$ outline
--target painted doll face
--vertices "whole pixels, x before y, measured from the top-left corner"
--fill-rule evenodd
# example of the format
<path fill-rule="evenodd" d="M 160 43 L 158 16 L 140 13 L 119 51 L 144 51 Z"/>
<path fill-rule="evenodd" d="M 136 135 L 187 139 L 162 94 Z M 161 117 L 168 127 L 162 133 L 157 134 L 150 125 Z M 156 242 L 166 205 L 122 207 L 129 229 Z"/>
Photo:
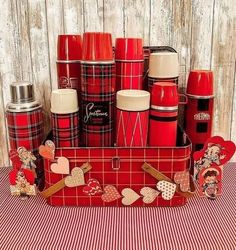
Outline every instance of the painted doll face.
<path fill-rule="evenodd" d="M 216 182 L 216 176 L 212 175 L 214 176 L 208 176 L 205 178 L 205 182 L 206 184 Z"/>
<path fill-rule="evenodd" d="M 20 174 L 22 173 L 18 174 L 17 175 L 17 181 L 20 182 L 24 182 L 25 181 L 25 177 L 24 174 Z"/>
<path fill-rule="evenodd" d="M 209 156 L 213 156 L 218 157 L 220 152 L 220 148 L 217 146 L 212 146 L 208 148 L 207 156 L 208 155 Z"/>

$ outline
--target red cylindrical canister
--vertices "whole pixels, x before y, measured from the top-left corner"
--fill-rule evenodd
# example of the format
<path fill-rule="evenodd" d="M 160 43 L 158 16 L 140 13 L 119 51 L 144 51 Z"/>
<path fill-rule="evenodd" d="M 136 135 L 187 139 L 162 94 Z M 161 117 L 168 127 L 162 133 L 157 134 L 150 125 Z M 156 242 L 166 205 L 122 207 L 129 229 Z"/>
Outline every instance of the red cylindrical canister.
<path fill-rule="evenodd" d="M 82 56 L 83 60 L 81 64 L 81 97 L 82 127 L 82 138 L 83 146 L 98 147 L 107 147 L 114 146 L 114 134 L 115 102 L 115 64 L 113 57 L 111 34 L 107 33 L 87 32 L 89 33 L 84 33 L 83 40 L 83 47 Z"/>
<path fill-rule="evenodd" d="M 79 95 L 80 91 L 80 81 L 81 69 L 80 64 L 82 57 L 82 40 L 80 35 L 59 35 L 58 37 L 57 48 L 57 64 L 58 84 L 58 88 L 72 88 L 77 90 Z"/>
<path fill-rule="evenodd" d="M 77 94 L 76 90 L 72 89 L 59 89 L 57 90 L 53 90 L 51 96 L 51 121 L 53 137 L 53 141 L 55 142 L 56 147 L 79 147 L 79 111 L 78 105 Z"/>
<path fill-rule="evenodd" d="M 177 88 L 176 84 L 169 82 L 159 82 L 153 84 L 151 95 L 151 101 L 149 129 L 149 146 L 176 146 L 177 132 L 177 126 L 178 104 L 178 95 Z"/>
<path fill-rule="evenodd" d="M 155 52 L 150 54 L 149 59 L 148 83 L 148 90 L 151 94 L 153 84 L 156 82 L 172 82 L 176 84 L 178 84 L 179 69 L 178 54 L 174 52 Z"/>
<path fill-rule="evenodd" d="M 18 82 L 10 84 L 11 96 L 11 103 L 8 104 L 6 108 L 6 113 L 9 131 L 10 145 L 11 149 L 17 149 L 22 146 L 33 153 L 37 154 L 39 145 L 42 143 L 43 137 L 43 129 L 44 131 L 43 122 L 43 118 L 42 107 L 40 103 L 36 101 L 34 95 L 33 84 L 28 82 Z"/>
<path fill-rule="evenodd" d="M 34 92 L 34 88 L 33 84 L 29 82 L 22 81 L 10 84 L 11 98 L 11 102 L 7 104 L 6 110 L 6 114 L 8 126 L 10 149 L 16 150 L 20 147 L 24 147 L 35 155 L 37 159 L 35 163 L 37 167 L 36 169 L 37 175 L 37 181 L 39 189 L 42 190 L 44 186 L 43 166 L 43 162 L 38 153 L 38 149 L 41 144 L 43 140 L 44 134 L 44 130 L 42 105 L 35 99 Z"/>
<path fill-rule="evenodd" d="M 213 72 L 208 70 L 192 70 L 189 75 L 187 86 L 186 94 L 188 97 L 188 103 L 185 110 L 185 129 L 192 142 L 193 146 L 193 152 L 198 151 L 202 149 L 207 139 L 211 137 L 212 127 L 213 105 L 214 100 L 213 87 Z"/>
<path fill-rule="evenodd" d="M 117 92 L 117 118 L 116 122 L 117 126 L 117 132 L 116 143 L 118 147 L 124 146 L 125 147 L 146 147 L 147 145 L 148 126 L 148 122 L 150 102 L 150 93 L 146 91 L 142 90 L 121 90 Z"/>
<path fill-rule="evenodd" d="M 115 52 L 116 72 L 116 80 L 117 90 L 126 89 L 138 89 L 143 90 L 143 77 L 144 63 L 143 42 L 141 38 L 116 38 Z"/>

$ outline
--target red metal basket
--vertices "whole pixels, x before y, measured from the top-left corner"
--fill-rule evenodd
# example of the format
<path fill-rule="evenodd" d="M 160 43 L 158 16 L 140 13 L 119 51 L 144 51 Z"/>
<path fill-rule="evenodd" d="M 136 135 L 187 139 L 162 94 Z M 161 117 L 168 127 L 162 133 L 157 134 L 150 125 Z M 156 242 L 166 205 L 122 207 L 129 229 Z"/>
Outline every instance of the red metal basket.
<path fill-rule="evenodd" d="M 77 166 L 78 167 L 87 162 L 91 163 L 92 168 L 89 172 L 85 173 L 85 183 L 92 178 L 97 179 L 101 185 L 102 189 L 107 185 L 114 185 L 120 193 L 125 188 L 131 188 L 139 194 L 142 187 L 150 187 L 156 189 L 157 180 L 141 168 L 144 162 L 151 164 L 157 170 L 173 180 L 175 172 L 183 171 L 189 168 L 191 148 L 191 143 L 185 133 L 179 129 L 177 143 L 177 147 L 168 148 L 160 147 L 134 148 L 120 148 L 116 147 L 112 148 L 57 148 L 55 154 L 55 160 L 61 156 L 68 158 L 70 165 L 70 170 Z M 47 199 L 48 204 L 55 206 L 123 206 L 120 199 L 106 204 L 101 198 L 101 194 L 90 196 L 86 195 L 83 191 L 83 186 L 73 188 L 65 187 Z M 150 204 L 145 204 L 141 197 L 130 206 L 180 206 L 186 204 L 186 198 L 181 196 L 176 192 L 174 196 L 171 200 L 165 200 L 159 195 L 155 201 Z M 67 176 L 53 173 L 50 168 L 52 161 L 46 159 L 44 162 L 46 189 Z"/>

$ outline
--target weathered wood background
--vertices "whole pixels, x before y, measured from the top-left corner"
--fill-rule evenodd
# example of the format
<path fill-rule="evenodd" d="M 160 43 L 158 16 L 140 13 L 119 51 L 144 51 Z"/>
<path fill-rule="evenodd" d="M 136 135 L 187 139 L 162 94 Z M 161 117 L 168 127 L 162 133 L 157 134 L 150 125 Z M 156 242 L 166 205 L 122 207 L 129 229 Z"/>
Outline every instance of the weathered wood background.
<path fill-rule="evenodd" d="M 236 56 L 236 6 L 235 1 L 229 0 L 94 0 L 0 0 L 1 11 L 0 16 L 0 166 L 8 165 L 8 148 L 6 123 L 4 113 L 4 108 L 9 99 L 9 84 L 15 79 L 33 79 L 37 87 L 37 93 L 47 113 L 49 112 L 49 104 L 50 90 L 57 87 L 56 64 L 56 49 L 57 35 L 64 33 L 82 33 L 86 31 L 102 31 L 111 32 L 113 36 L 113 42 L 116 37 L 140 37 L 144 39 L 145 45 L 171 45 L 179 52 L 181 67 L 180 85 L 184 88 L 189 69 L 214 69 L 215 81 L 215 91 L 216 97 L 215 101 L 214 134 L 236 141 Z"/>

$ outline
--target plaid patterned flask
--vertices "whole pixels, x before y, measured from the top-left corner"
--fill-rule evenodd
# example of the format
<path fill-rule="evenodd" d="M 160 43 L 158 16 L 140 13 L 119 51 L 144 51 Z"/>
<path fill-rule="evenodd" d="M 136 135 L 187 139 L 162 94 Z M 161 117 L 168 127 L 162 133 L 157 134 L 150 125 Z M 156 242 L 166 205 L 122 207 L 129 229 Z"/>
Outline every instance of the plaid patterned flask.
<path fill-rule="evenodd" d="M 42 143 L 43 137 L 43 118 L 42 107 L 40 103 L 36 101 L 34 96 L 33 85 L 29 82 L 15 82 L 10 85 L 11 97 L 11 102 L 7 105 L 6 109 L 6 113 L 9 133 L 10 143 L 11 149 L 16 149 L 21 146 L 23 146 L 32 152 L 37 154 L 39 145 Z"/>
<path fill-rule="evenodd" d="M 53 137 L 53 140 L 57 148 L 58 147 L 79 147 L 79 111 L 78 104 L 77 91 L 73 89 L 59 89 L 57 90 L 53 90 L 51 96 L 51 121 Z"/>
<path fill-rule="evenodd" d="M 7 104 L 6 109 L 6 115 L 8 127 L 9 136 L 10 148 L 16 150 L 22 146 L 33 153 L 37 157 L 37 161 L 35 163 L 37 167 L 36 169 L 37 173 L 37 181 L 40 189 L 42 189 L 44 185 L 43 168 L 43 163 L 41 158 L 38 153 L 38 148 L 41 144 L 43 140 L 44 134 L 43 113 L 41 104 L 35 100 L 33 84 L 29 82 L 15 82 L 10 85 L 11 97 L 11 102 Z"/>
<path fill-rule="evenodd" d="M 117 38 L 116 41 L 115 51 L 116 71 L 116 78 L 117 90 L 126 89 L 138 89 L 143 90 L 143 77 L 144 63 L 143 42 L 141 38 Z"/>
<path fill-rule="evenodd" d="M 115 95 L 115 62 L 109 61 L 106 63 L 102 62 L 98 63 L 92 63 L 82 62 L 81 71 L 81 89 L 82 111 L 82 138 L 84 146 L 99 147 L 109 147 L 114 145 L 114 129 Z"/>

